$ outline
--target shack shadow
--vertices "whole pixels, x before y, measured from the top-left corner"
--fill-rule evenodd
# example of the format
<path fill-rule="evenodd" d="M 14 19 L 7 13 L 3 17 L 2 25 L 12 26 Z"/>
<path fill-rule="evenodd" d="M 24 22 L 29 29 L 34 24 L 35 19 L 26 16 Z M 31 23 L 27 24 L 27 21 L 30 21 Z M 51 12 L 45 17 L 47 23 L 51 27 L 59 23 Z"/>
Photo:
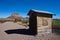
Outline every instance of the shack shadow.
<path fill-rule="evenodd" d="M 29 29 L 13 29 L 11 30 L 6 30 L 5 32 L 8 34 L 19 34 L 30 35 L 36 35 L 34 32 Z"/>

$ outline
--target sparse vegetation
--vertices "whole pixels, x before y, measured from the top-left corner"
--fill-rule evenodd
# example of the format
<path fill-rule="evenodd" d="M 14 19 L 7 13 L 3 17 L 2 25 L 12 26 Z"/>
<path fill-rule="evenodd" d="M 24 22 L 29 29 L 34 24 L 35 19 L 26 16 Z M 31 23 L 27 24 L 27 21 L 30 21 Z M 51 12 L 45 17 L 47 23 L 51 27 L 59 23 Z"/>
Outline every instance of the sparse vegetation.
<path fill-rule="evenodd" d="M 2 23 L 6 22 L 6 20 L 0 20 L 0 23 Z"/>
<path fill-rule="evenodd" d="M 21 21 L 23 25 L 23 26 L 27 27 L 28 25 L 29 20 L 23 20 Z"/>
<path fill-rule="evenodd" d="M 14 22 L 21 22 L 21 19 L 19 18 L 13 18 L 15 19 Z"/>
<path fill-rule="evenodd" d="M 53 23 L 52 32 L 59 34 L 60 34 L 60 19 L 53 19 Z"/>
<path fill-rule="evenodd" d="M 60 19 L 53 19 L 53 28 L 59 28 L 60 30 Z"/>
<path fill-rule="evenodd" d="M 21 22 L 24 24 L 28 23 L 28 20 L 22 20 Z"/>

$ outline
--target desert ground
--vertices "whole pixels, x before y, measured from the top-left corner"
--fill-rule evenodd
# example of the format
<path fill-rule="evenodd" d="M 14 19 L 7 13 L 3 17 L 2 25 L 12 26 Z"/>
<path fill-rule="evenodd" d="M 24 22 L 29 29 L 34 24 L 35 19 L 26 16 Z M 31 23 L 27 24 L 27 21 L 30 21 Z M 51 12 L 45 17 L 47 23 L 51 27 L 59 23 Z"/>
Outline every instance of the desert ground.
<path fill-rule="evenodd" d="M 13 29 L 26 29 L 26 27 L 22 25 L 20 25 L 17 23 L 10 22 L 6 22 L 4 23 L 0 23 L 0 40 L 60 40 L 60 35 L 58 35 L 55 33 L 46 33 L 42 34 L 38 33 L 40 34 L 33 36 L 35 35 L 30 35 L 18 34 L 8 34 L 4 31 L 6 30 Z"/>

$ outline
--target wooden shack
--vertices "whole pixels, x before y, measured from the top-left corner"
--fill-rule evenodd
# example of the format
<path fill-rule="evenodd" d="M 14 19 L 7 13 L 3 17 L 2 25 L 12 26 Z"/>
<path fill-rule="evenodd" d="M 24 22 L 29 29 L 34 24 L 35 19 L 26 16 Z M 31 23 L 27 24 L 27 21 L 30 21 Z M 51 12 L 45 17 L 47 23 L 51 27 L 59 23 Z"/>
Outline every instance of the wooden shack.
<path fill-rule="evenodd" d="M 32 32 L 37 34 L 38 33 L 51 32 L 52 22 L 52 15 L 54 15 L 49 12 L 42 11 L 34 10 L 30 10 L 28 14 L 29 16 L 29 25 L 30 29 Z"/>

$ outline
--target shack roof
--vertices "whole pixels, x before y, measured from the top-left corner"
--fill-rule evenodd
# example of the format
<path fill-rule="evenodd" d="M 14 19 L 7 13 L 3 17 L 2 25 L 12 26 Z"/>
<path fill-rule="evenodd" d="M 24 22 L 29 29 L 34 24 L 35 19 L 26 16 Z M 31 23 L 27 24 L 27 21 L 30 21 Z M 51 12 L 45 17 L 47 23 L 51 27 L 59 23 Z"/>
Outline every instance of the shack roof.
<path fill-rule="evenodd" d="M 45 14 L 54 15 L 56 15 L 50 12 L 38 10 L 30 10 L 28 14 L 29 16 L 31 12 L 34 13 L 38 13 L 43 14 L 41 13 Z"/>

